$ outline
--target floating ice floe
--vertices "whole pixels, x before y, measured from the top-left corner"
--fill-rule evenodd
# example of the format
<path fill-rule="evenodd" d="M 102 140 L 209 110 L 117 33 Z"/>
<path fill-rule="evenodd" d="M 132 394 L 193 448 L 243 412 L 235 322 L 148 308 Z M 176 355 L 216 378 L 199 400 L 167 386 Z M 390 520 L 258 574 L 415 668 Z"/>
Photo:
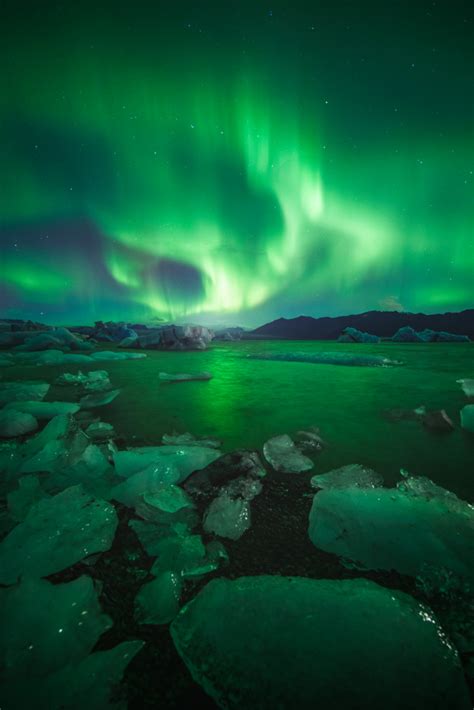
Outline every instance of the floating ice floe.
<path fill-rule="evenodd" d="M 98 370 L 94 371 L 91 371 L 85 374 L 80 371 L 76 374 L 64 373 L 56 379 L 55 384 L 62 385 L 79 385 L 90 391 L 103 391 L 110 388 L 111 385 L 108 372 L 104 370 Z"/>
<path fill-rule="evenodd" d="M 23 381 L 25 382 L 6 382 L 0 384 L 0 405 L 11 403 L 17 401 L 38 401 L 43 400 L 49 390 L 50 386 L 48 383 Z"/>
<path fill-rule="evenodd" d="M 34 577 L 44 577 L 64 569 L 94 553 L 108 550 L 112 543 L 118 522 L 113 506 L 84 492 L 82 486 L 78 485 L 67 489 L 51 498 L 44 498 L 31 507 L 24 521 L 16 526 L 0 544 L 0 583 L 5 584 L 14 584 L 19 578 Z"/>
<path fill-rule="evenodd" d="M 0 437 L 5 438 L 11 438 L 20 436 L 35 431 L 38 427 L 37 419 L 30 413 L 18 410 L 11 407 L 0 410 Z"/>
<path fill-rule="evenodd" d="M 147 357 L 146 353 L 121 352 L 109 351 L 98 351 L 91 354 L 92 360 L 99 361 L 131 360 L 142 359 Z"/>
<path fill-rule="evenodd" d="M 461 425 L 464 429 L 470 432 L 474 432 L 474 404 L 470 404 L 463 407 L 460 413 Z"/>
<path fill-rule="evenodd" d="M 107 651 L 91 653 L 99 637 L 112 626 L 110 618 L 102 613 L 94 584 L 89 577 L 83 576 L 69 583 L 56 585 L 41 579 L 25 579 L 18 585 L 0 591 L 0 623 L 2 630 L 0 645 L 1 684 L 0 699 L 2 706 L 13 708 L 35 707 L 41 710 L 56 710 L 86 707 L 96 710 L 112 706 L 111 696 L 115 685 L 120 682 L 125 667 L 142 646 L 142 642 L 126 642 Z"/>
<path fill-rule="evenodd" d="M 337 554 L 364 569 L 378 569 L 393 570 L 416 577 L 426 568 L 446 569 L 461 578 L 474 583 L 474 507 L 460 500 L 453 494 L 435 485 L 430 481 L 413 477 L 401 482 L 396 489 L 378 488 L 370 489 L 353 487 L 323 490 L 315 495 L 309 519 L 309 535 L 312 542 L 321 549 Z"/>
<path fill-rule="evenodd" d="M 51 419 L 56 416 L 67 414 L 73 414 L 79 411 L 79 405 L 75 403 L 57 401 L 53 402 L 35 401 L 18 401 L 5 405 L 3 411 L 11 409 L 30 414 L 39 419 Z"/>
<path fill-rule="evenodd" d="M 319 428 L 310 428 L 312 429 L 298 431 L 296 435 L 298 448 L 303 451 L 307 451 L 313 453 L 321 451 L 326 445 L 325 441 L 321 438 Z"/>
<path fill-rule="evenodd" d="M 208 380 L 212 379 L 212 374 L 208 372 L 199 372 L 191 374 L 185 373 L 173 373 L 159 372 L 159 380 L 166 382 L 178 382 L 198 380 Z"/>
<path fill-rule="evenodd" d="M 289 436 L 285 434 L 270 438 L 263 446 L 263 453 L 265 458 L 276 471 L 290 473 L 297 473 L 309 470 L 314 466 L 313 462 L 300 451 Z"/>
<path fill-rule="evenodd" d="M 216 702 L 219 707 L 232 709 L 283 708 L 363 708 L 367 710 L 417 708 L 469 710 L 471 705 L 458 655 L 430 610 L 407 595 L 361 579 L 337 581 L 275 576 L 241 577 L 232 581 L 222 578 L 212 580 L 179 613 L 169 628 L 178 652 L 194 678 Z"/>
<path fill-rule="evenodd" d="M 164 434 L 162 438 L 163 445 L 172 445 L 179 446 L 183 445 L 188 446 L 196 446 L 220 449 L 221 441 L 212 438 L 196 439 L 195 436 L 190 433 L 185 433 L 183 434 L 174 434 L 172 435 Z"/>
<path fill-rule="evenodd" d="M 359 464 L 350 464 L 330 471 L 324 474 L 320 474 L 316 475 L 311 478 L 311 485 L 316 488 L 327 489 L 355 487 L 360 488 L 380 488 L 383 484 L 383 477 L 376 472 Z"/>
<path fill-rule="evenodd" d="M 247 355 L 247 358 L 253 359 L 277 361 L 300 362 L 319 364 L 356 366 L 383 367 L 401 365 L 404 363 L 379 355 L 358 354 L 343 352 L 323 352 L 317 353 L 295 352 L 287 353 L 267 353 L 251 355 Z"/>
<path fill-rule="evenodd" d="M 65 353 L 61 350 L 51 349 L 50 350 L 29 352 L 15 352 L 12 360 L 13 364 L 36 365 L 64 365 L 68 366 L 77 364 L 92 365 L 97 362 L 106 361 L 112 361 L 136 359 L 142 359 L 147 357 L 146 353 L 103 351 L 92 352 L 90 355 L 71 353 Z"/>
<path fill-rule="evenodd" d="M 469 397 L 474 397 L 474 379 L 460 379 L 456 381 L 457 383 L 461 384 L 462 389 L 466 396 Z"/>
<path fill-rule="evenodd" d="M 51 349 L 46 351 L 20 352 L 15 352 L 14 356 L 15 364 L 30 365 L 56 365 L 89 364 L 93 364 L 94 360 L 89 355 L 81 354 L 73 354 L 65 353 L 61 350 Z"/>
<path fill-rule="evenodd" d="M 79 403 L 82 409 L 94 408 L 104 406 L 110 403 L 120 394 L 121 390 L 120 389 L 116 389 L 105 393 L 99 392 L 87 395 L 81 398 Z"/>

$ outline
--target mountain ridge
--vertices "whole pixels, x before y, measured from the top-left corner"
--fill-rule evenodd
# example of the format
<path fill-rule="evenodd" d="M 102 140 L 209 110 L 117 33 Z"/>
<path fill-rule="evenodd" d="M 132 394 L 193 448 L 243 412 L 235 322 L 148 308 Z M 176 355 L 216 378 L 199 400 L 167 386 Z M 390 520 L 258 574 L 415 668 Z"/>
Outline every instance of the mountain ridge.
<path fill-rule="evenodd" d="M 317 318 L 303 315 L 288 319 L 282 317 L 258 327 L 246 334 L 246 337 L 287 339 L 330 340 L 336 339 L 346 327 L 351 327 L 383 337 L 391 337 L 400 327 L 409 326 L 418 331 L 428 328 L 433 330 L 444 331 L 468 336 L 474 340 L 474 309 L 467 309 L 462 311 L 433 314 L 415 313 L 396 311 L 368 311 L 363 313 L 332 317 L 326 316 Z"/>

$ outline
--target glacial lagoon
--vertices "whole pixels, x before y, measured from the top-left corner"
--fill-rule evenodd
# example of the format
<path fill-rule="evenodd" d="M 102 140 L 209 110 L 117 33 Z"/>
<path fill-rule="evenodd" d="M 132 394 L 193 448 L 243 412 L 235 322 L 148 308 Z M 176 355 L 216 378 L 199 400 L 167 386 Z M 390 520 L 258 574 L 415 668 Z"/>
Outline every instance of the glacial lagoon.
<path fill-rule="evenodd" d="M 297 681 L 299 707 L 308 707 L 316 693 L 324 708 L 345 706 L 355 698 L 367 707 L 399 707 L 392 693 L 398 688 L 405 707 L 467 707 L 474 649 L 473 573 L 474 537 L 474 434 L 460 427 L 460 410 L 473 401 L 457 380 L 473 378 L 473 344 L 358 344 L 294 341 L 243 341 L 213 344 L 208 350 L 182 353 L 148 351 L 143 359 L 55 365 L 15 364 L 1 369 L 6 399 L 19 395 L 7 382 L 48 382 L 49 389 L 28 386 L 38 402 L 28 411 L 45 412 L 39 431 L 2 445 L 4 539 L 0 546 L 5 637 L 3 653 L 6 708 L 22 707 L 36 697 L 37 707 L 77 707 L 95 696 L 97 707 L 178 707 L 200 701 L 206 708 L 288 706 Z M 452 425 L 438 429 L 422 412 L 444 410 Z M 212 379 L 174 380 L 161 374 L 211 373 Z M 355 669 L 351 654 L 366 653 L 366 663 Z M 282 643 L 266 664 L 258 654 Z M 56 403 L 78 403 L 69 414 Z M 20 680 L 30 667 L 32 682 L 26 686 Z M 437 686 L 431 684 L 432 667 L 437 668 Z M 342 690 L 345 680 L 353 684 L 350 694 Z M 400 658 L 400 644 L 413 650 Z M 380 673 L 379 684 L 372 685 L 372 674 Z M 335 673 L 340 691 L 333 697 Z M 232 452 L 258 451 L 257 457 Z M 109 373 L 89 376 L 100 367 Z M 268 685 L 257 690 L 257 677 Z M 412 668 L 417 664 L 417 690 Z M 406 620 L 397 637 L 400 617 Z M 391 661 L 379 666 L 379 656 Z"/>

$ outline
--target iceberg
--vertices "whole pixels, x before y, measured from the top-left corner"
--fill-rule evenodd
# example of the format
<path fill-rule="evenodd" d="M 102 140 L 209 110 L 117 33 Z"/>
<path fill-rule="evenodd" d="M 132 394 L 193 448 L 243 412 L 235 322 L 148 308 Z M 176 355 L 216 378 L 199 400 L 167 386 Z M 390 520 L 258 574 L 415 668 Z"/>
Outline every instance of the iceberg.
<path fill-rule="evenodd" d="M 100 635 L 112 626 L 110 618 L 102 613 L 94 583 L 90 577 L 82 576 L 72 582 L 56 585 L 41 579 L 23 579 L 21 583 L 9 588 L 0 590 L 1 605 L 0 612 L 2 632 L 0 640 L 0 653 L 2 660 L 2 669 L 10 681 L 14 678 L 25 685 L 25 677 L 30 681 L 42 677 L 70 663 L 76 662 L 91 652 Z"/>
<path fill-rule="evenodd" d="M 235 540 L 239 539 L 251 525 L 251 515 L 249 502 L 243 498 L 233 498 L 225 490 L 212 502 L 208 509 L 204 518 L 203 525 L 204 530 L 209 533 L 213 533 L 219 536 Z"/>
<path fill-rule="evenodd" d="M 104 441 L 115 438 L 116 436 L 113 426 L 111 424 L 99 421 L 90 424 L 85 430 L 87 436 L 94 441 Z"/>
<path fill-rule="evenodd" d="M 337 489 L 354 487 L 361 488 L 378 488 L 383 486 L 383 477 L 376 472 L 359 464 L 350 464 L 330 471 L 324 474 L 320 474 L 316 475 L 311 478 L 311 485 L 316 488 L 327 489 Z"/>
<path fill-rule="evenodd" d="M 116 699 L 117 689 L 126 668 L 131 661 L 144 646 L 144 642 L 136 640 L 123 642 L 107 651 L 96 651 L 77 663 L 71 664 L 48 677 L 45 684 L 41 699 L 43 710 L 80 710 L 86 707 L 90 710 L 102 710 L 109 708 L 116 710 L 126 710 L 126 705 Z"/>
<path fill-rule="evenodd" d="M 159 372 L 159 380 L 166 382 L 177 382 L 199 380 L 208 380 L 212 379 L 212 374 L 208 372 L 199 372 L 191 374 L 183 373 L 178 373 L 172 374 L 163 372 Z"/>
<path fill-rule="evenodd" d="M 157 559 L 151 569 L 151 574 L 158 576 L 167 571 L 173 572 L 181 578 L 194 578 L 217 568 L 217 564 L 213 562 L 210 567 L 206 548 L 200 535 L 186 533 L 182 534 L 173 534 L 169 533 L 156 543 L 156 548 Z"/>
<path fill-rule="evenodd" d="M 391 340 L 395 342 L 427 342 L 419 333 L 409 326 L 403 326 L 392 336 Z"/>
<path fill-rule="evenodd" d="M 91 354 L 92 360 L 97 361 L 108 361 L 129 360 L 142 359 L 148 356 L 144 353 L 121 352 L 109 351 L 98 351 Z"/>
<path fill-rule="evenodd" d="M 65 328 L 54 328 L 46 332 L 42 332 L 35 334 L 31 332 L 25 332 L 22 344 L 16 346 L 15 350 L 19 352 L 26 351 L 40 351 L 49 349 L 84 350 L 93 350 L 93 344 L 83 340 Z"/>
<path fill-rule="evenodd" d="M 273 576 L 255 576 L 230 580 L 222 578 L 212 580 L 182 609 L 171 624 L 170 631 L 177 650 L 193 677 L 221 708 L 255 710 L 265 708 L 362 708 L 366 710 L 391 710 L 427 708 L 431 710 L 468 710 L 471 705 L 458 654 L 444 633 L 430 609 L 404 593 L 384 588 L 368 580 L 322 580 Z"/>
<path fill-rule="evenodd" d="M 129 527 L 133 530 L 142 546 L 148 555 L 152 557 L 156 557 L 159 550 L 159 544 L 163 539 L 172 535 L 178 535 L 183 536 L 189 534 L 189 529 L 186 524 L 180 524 L 171 526 L 163 525 L 148 521 L 132 519 L 129 522 Z"/>
<path fill-rule="evenodd" d="M 173 484 L 169 484 L 161 487 L 156 492 L 150 493 L 146 492 L 143 497 L 146 503 L 166 513 L 175 513 L 185 508 L 194 507 L 191 499 L 180 487 Z"/>
<path fill-rule="evenodd" d="M 437 485 L 427 477 L 419 476 L 412 476 L 405 470 L 401 469 L 402 480 L 397 483 L 396 488 L 406 494 L 425 498 L 428 501 L 434 498 L 441 498 L 446 506 L 454 512 L 466 513 L 470 513 L 471 506 L 460 499 L 452 492 Z"/>
<path fill-rule="evenodd" d="M 23 382 L 8 382 L 0 384 L 0 405 L 2 405 L 16 401 L 42 401 L 48 392 L 50 385 L 46 383 L 31 382 L 25 381 Z"/>
<path fill-rule="evenodd" d="M 81 486 L 77 484 L 52 497 L 43 499 L 31 507 L 24 521 L 16 526 L 0 544 L 0 584 L 14 584 L 21 577 L 44 577 L 64 569 L 94 553 L 108 550 L 112 543 L 118 522 L 115 510 L 110 504 L 85 493 Z"/>
<path fill-rule="evenodd" d="M 198 518 L 194 510 L 194 505 L 192 501 L 183 490 L 173 483 L 179 479 L 179 473 L 174 466 L 158 469 L 151 467 L 131 476 L 110 491 L 110 497 L 134 509 L 141 518 L 161 524 L 183 523 L 189 527 L 194 527 L 198 522 Z"/>
<path fill-rule="evenodd" d="M 172 435 L 164 434 L 162 438 L 162 443 L 165 445 L 172 445 L 179 446 L 183 445 L 188 446 L 196 446 L 219 449 L 221 445 L 221 441 L 211 438 L 197 439 L 190 433 L 186 433 L 182 434 L 174 434 Z"/>
<path fill-rule="evenodd" d="M 144 470 L 130 476 L 124 481 L 113 488 L 111 492 L 112 498 L 130 507 L 135 508 L 143 501 L 144 496 L 151 500 L 154 496 L 162 491 L 163 487 L 174 483 L 178 480 L 180 475 L 178 470 L 172 465 L 165 464 L 161 466 L 150 466 Z"/>
<path fill-rule="evenodd" d="M 28 458 L 40 452 L 47 443 L 66 437 L 70 432 L 74 425 L 71 415 L 63 415 L 54 416 L 39 433 L 23 444 L 19 452 L 23 458 Z"/>
<path fill-rule="evenodd" d="M 15 521 L 20 522 L 25 519 L 31 507 L 40 500 L 48 495 L 42 488 L 37 477 L 32 475 L 25 475 L 18 479 L 18 487 L 7 495 L 7 503 L 10 515 Z"/>
<path fill-rule="evenodd" d="M 46 365 L 79 364 L 94 364 L 91 356 L 79 354 L 65 354 L 62 350 L 56 349 L 49 349 L 45 351 L 21 352 L 15 352 L 15 361 L 21 364 Z"/>
<path fill-rule="evenodd" d="M 95 393 L 87 395 L 81 398 L 79 402 L 82 409 L 94 408 L 104 406 L 110 403 L 120 394 L 121 390 L 120 389 L 116 389 L 105 393 Z"/>
<path fill-rule="evenodd" d="M 23 364 L 46 365 L 68 365 L 78 364 L 93 365 L 97 362 L 136 359 L 142 359 L 148 356 L 144 353 L 101 351 L 93 352 L 89 355 L 72 353 L 65 353 L 61 350 L 53 349 L 44 351 L 24 352 L 15 352 L 14 361 Z"/>
<path fill-rule="evenodd" d="M 30 412 L 19 411 L 11 406 L 0 411 L 0 438 L 11 438 L 23 435 L 35 431 L 38 427 L 37 419 Z"/>
<path fill-rule="evenodd" d="M 257 480 L 265 476 L 266 472 L 257 452 L 244 450 L 237 450 L 221 456 L 201 470 L 195 472 L 186 480 L 184 487 L 187 491 L 196 496 L 205 497 L 215 496 L 219 493 L 222 486 L 235 479 L 246 477 Z"/>
<path fill-rule="evenodd" d="M 59 349 L 64 345 L 59 338 L 54 336 L 51 331 L 47 333 L 41 333 L 34 335 L 15 347 L 15 352 L 41 351 L 49 349 Z"/>
<path fill-rule="evenodd" d="M 427 496 L 427 491 L 408 484 L 410 491 L 403 490 L 404 482 L 398 489 L 376 488 L 353 488 L 323 490 L 315 495 L 309 518 L 309 537 L 315 546 L 349 560 L 361 568 L 392 570 L 415 577 L 421 574 L 425 568 L 446 569 L 470 583 L 474 582 L 474 507 L 458 499 L 454 506 L 451 496 L 433 495 L 433 488 Z"/>
<path fill-rule="evenodd" d="M 260 494 L 263 488 L 259 478 L 248 473 L 231 480 L 225 487 L 221 488 L 217 497 L 212 501 L 204 515 L 203 527 L 206 532 L 211 533 L 234 540 L 238 539 L 251 527 L 251 520 L 250 501 Z"/>
<path fill-rule="evenodd" d="M 97 710 L 112 706 L 111 696 L 115 685 L 119 683 L 125 667 L 142 646 L 142 642 L 126 642 L 109 650 L 91 653 L 100 636 L 112 626 L 110 618 L 102 613 L 96 588 L 89 577 L 83 576 L 71 582 L 55 585 L 40 579 L 25 579 L 18 585 L 0 591 L 0 623 L 2 630 L 0 642 L 0 659 L 2 684 L 0 692 L 0 702 L 7 708 L 35 707 L 41 710 L 58 710 L 86 707 Z"/>
<path fill-rule="evenodd" d="M 56 379 L 55 384 L 62 385 L 79 385 L 90 391 L 100 391 L 108 389 L 111 385 L 108 372 L 104 370 L 98 370 L 94 371 L 91 371 L 85 374 L 80 371 L 76 374 L 64 373 Z"/>
<path fill-rule="evenodd" d="M 303 451 L 307 451 L 311 453 L 320 452 L 326 445 L 325 441 L 321 437 L 319 428 L 314 427 L 308 430 L 301 430 L 297 432 L 297 447 Z"/>
<path fill-rule="evenodd" d="M 3 412 L 7 411 L 11 409 L 32 415 L 39 419 L 51 419 L 59 415 L 69 414 L 73 414 L 79 411 L 80 406 L 74 403 L 55 401 L 57 402 L 31 401 L 18 401 L 5 405 Z"/>
<path fill-rule="evenodd" d="M 361 331 L 353 327 L 346 327 L 342 332 L 338 339 L 339 342 L 371 343 L 376 343 L 380 342 L 380 337 L 366 332 Z"/>
<path fill-rule="evenodd" d="M 20 473 L 52 472 L 59 467 L 64 467 L 77 456 L 81 454 L 89 442 L 82 432 L 77 430 L 77 426 L 70 415 L 58 415 L 50 420 L 43 430 L 20 446 L 11 468 L 16 468 Z"/>
<path fill-rule="evenodd" d="M 401 328 L 392 336 L 391 340 L 397 342 L 417 342 L 421 343 L 436 342 L 470 342 L 469 337 L 465 335 L 455 334 L 443 331 L 435 331 L 430 329 L 426 329 L 420 332 L 416 331 L 410 326 L 406 326 Z"/>
<path fill-rule="evenodd" d="M 157 467 L 157 469 L 165 469 L 171 465 L 176 467 L 179 472 L 179 481 L 170 481 L 174 483 L 184 481 L 192 472 L 203 468 L 220 456 L 219 452 L 212 448 L 196 446 L 151 446 L 147 447 L 139 447 L 123 451 L 117 451 L 114 455 L 114 461 L 117 474 L 121 476 L 126 477 L 150 467 Z"/>
<path fill-rule="evenodd" d="M 68 447 L 52 465 L 53 473 L 45 478 L 44 486 L 53 491 L 62 490 L 74 485 L 82 485 L 85 491 L 93 496 L 107 500 L 111 499 L 111 490 L 115 484 L 116 480 L 113 474 L 113 468 L 110 464 L 101 447 L 94 444 L 90 444 L 84 434 L 77 434 L 82 438 L 76 452 L 70 452 Z M 85 440 L 86 446 L 82 450 Z"/>
<path fill-rule="evenodd" d="M 276 471 L 290 473 L 297 473 L 309 470 L 314 466 L 313 462 L 307 457 L 301 453 L 292 440 L 288 435 L 284 434 L 272 438 L 266 442 L 263 447 L 263 453 L 265 458 Z"/>
<path fill-rule="evenodd" d="M 255 359 L 275 361 L 302 362 L 317 364 L 321 364 L 349 366 L 384 367 L 400 365 L 404 363 L 379 355 L 357 354 L 345 352 L 322 352 L 318 353 L 298 352 L 290 352 L 286 353 L 266 353 L 245 356 L 250 359 Z"/>
<path fill-rule="evenodd" d="M 162 573 L 152 581 L 147 583 L 142 586 L 135 600 L 135 617 L 138 622 L 142 624 L 166 624 L 173 620 L 178 612 L 183 583 L 181 577 L 174 572 L 167 571 Z"/>

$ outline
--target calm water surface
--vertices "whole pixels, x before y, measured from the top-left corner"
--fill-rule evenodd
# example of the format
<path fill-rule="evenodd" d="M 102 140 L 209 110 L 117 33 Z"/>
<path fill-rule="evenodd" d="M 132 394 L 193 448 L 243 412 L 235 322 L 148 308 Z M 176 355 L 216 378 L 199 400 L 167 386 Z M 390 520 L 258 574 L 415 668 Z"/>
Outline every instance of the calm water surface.
<path fill-rule="evenodd" d="M 180 353 L 149 351 L 145 360 L 104 363 L 88 367 L 35 367 L 9 368 L 8 378 L 44 379 L 52 382 L 60 372 L 94 369 L 108 369 L 114 386 L 122 388 L 122 394 L 111 404 L 97 411 L 104 421 L 110 421 L 130 445 L 159 443 L 164 433 L 189 431 L 198 437 L 213 436 L 221 439 L 225 451 L 240 448 L 261 448 L 266 439 L 276 434 L 293 433 L 302 428 L 316 425 L 329 445 L 315 460 L 315 472 L 324 472 L 334 467 L 356 462 L 375 468 L 392 484 L 399 480 L 399 469 L 404 468 L 416 475 L 425 475 L 467 500 L 474 501 L 474 437 L 459 428 L 459 411 L 468 401 L 456 379 L 474 377 L 474 344 L 388 344 L 363 345 L 316 341 L 244 341 L 214 344 L 208 351 Z M 249 359 L 248 354 L 296 352 L 332 352 L 381 355 L 406 363 L 400 367 L 358 367 Z M 417 421 L 387 421 L 382 411 L 394 408 L 414 408 L 421 405 L 434 409 L 444 408 L 457 426 L 453 433 L 441 435 L 428 431 Z M 213 374 L 213 380 L 167 384 L 160 383 L 159 372 L 194 372 L 207 370 Z M 52 387 L 47 399 L 73 399 L 76 390 Z"/>

